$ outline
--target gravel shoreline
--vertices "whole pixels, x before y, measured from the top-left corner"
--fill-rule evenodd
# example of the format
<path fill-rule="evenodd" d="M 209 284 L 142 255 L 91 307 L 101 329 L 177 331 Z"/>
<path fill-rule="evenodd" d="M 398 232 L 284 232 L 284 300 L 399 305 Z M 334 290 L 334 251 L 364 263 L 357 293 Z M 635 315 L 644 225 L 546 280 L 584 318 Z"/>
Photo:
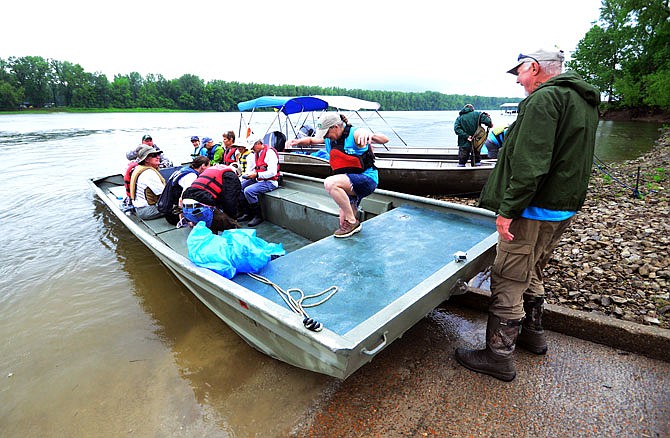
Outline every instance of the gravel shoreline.
<path fill-rule="evenodd" d="M 546 297 L 548 303 L 583 311 L 594 312 L 620 319 L 670 330 L 670 208 L 668 204 L 668 187 L 670 179 L 670 129 L 665 128 L 649 152 L 635 159 L 619 163 L 598 164 L 594 168 L 585 205 L 562 238 L 544 272 Z M 452 202 L 476 205 L 476 199 L 439 197 Z M 633 196 L 639 168 L 639 198 Z"/>

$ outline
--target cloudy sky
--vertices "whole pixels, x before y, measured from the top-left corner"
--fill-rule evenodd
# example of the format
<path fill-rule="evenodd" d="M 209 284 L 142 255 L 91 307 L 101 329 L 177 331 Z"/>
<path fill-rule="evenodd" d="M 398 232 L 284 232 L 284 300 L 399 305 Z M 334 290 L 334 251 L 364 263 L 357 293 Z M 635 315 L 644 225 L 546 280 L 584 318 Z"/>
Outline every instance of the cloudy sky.
<path fill-rule="evenodd" d="M 519 0 L 513 1 L 485 0 L 456 2 L 417 0 L 402 2 L 367 0 L 341 0 L 328 3 L 302 0 L 190 1 L 120 0 L 105 2 L 71 0 L 10 2 L 3 6 L 3 23 L 0 27 L 0 58 L 38 56 L 80 64 L 85 71 L 106 73 L 111 81 L 114 75 L 138 72 L 144 76 L 151 73 L 173 79 L 188 73 L 210 80 L 408 91 L 435 91 L 450 94 L 523 97 L 523 89 L 505 71 L 514 65 L 518 54 L 542 47 L 560 47 L 569 55 L 599 17 L 600 0 Z"/>

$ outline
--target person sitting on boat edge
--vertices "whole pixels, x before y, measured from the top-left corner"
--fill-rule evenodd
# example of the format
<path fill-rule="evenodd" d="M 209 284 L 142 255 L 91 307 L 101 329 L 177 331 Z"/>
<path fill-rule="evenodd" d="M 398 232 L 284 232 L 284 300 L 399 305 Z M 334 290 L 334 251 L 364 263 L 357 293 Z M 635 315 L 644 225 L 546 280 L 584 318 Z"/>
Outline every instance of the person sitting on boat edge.
<path fill-rule="evenodd" d="M 248 138 L 247 142 L 251 149 L 252 153 L 248 155 L 247 166 L 247 171 L 242 176 L 242 191 L 247 204 L 248 211 L 237 219 L 243 221 L 250 220 L 248 226 L 253 227 L 263 222 L 263 219 L 260 202 L 259 195 L 277 189 L 279 185 L 280 171 L 278 152 L 272 147 L 263 143 L 262 138 L 253 135 Z"/>
<path fill-rule="evenodd" d="M 184 190 L 188 188 L 202 172 L 210 166 L 210 160 L 206 157 L 197 155 L 189 165 L 174 171 L 167 180 L 165 187 L 157 203 L 157 207 L 160 212 L 164 214 L 166 221 L 172 225 L 177 225 L 180 219 L 181 213 L 181 196 Z"/>
<path fill-rule="evenodd" d="M 150 134 L 143 135 L 141 145 L 131 150 L 126 153 L 126 158 L 129 160 L 136 160 L 138 156 L 137 153 L 140 146 L 144 145 L 149 146 L 153 148 L 158 151 L 161 149 L 155 144 Z M 162 151 L 160 153 L 160 168 L 166 168 L 173 167 L 173 163 L 166 157 Z"/>
<path fill-rule="evenodd" d="M 231 129 L 222 135 L 223 141 L 223 146 L 216 149 L 216 151 L 212 160 L 212 164 L 220 164 L 231 165 L 237 161 L 237 148 L 233 147 L 234 142 L 236 137 L 234 132 Z"/>
<path fill-rule="evenodd" d="M 163 215 L 157 208 L 157 202 L 165 186 L 165 180 L 158 170 L 160 165 L 160 151 L 151 146 L 145 145 L 139 149 L 137 158 L 138 164 L 131 172 L 129 190 L 132 203 L 135 208 L 136 215 L 144 220 L 148 220 L 160 217 Z"/>
<path fill-rule="evenodd" d="M 213 233 L 239 227 L 236 220 L 241 189 L 241 184 L 234 167 L 218 164 L 204 169 L 195 179 L 190 186 L 182 192 L 181 201 L 182 212 L 185 219 L 192 223 L 196 223 L 203 220 Z"/>
<path fill-rule="evenodd" d="M 476 166 L 481 166 L 481 152 L 472 146 L 472 137 L 477 129 L 480 115 L 481 113 L 481 123 L 491 128 L 494 126 L 489 115 L 484 112 L 476 111 L 472 104 L 466 104 L 460 112 L 454 123 L 454 131 L 458 137 L 459 157 L 458 167 L 464 167 L 470 157 L 471 153 L 474 154 L 474 161 Z"/>
<path fill-rule="evenodd" d="M 333 174 L 325 179 L 324 184 L 326 190 L 339 207 L 339 228 L 334 232 L 334 236 L 339 238 L 348 237 L 361 230 L 362 225 L 356 216 L 357 209 L 362 199 L 375 191 L 379 181 L 378 172 L 374 164 L 374 153 L 372 144 L 385 144 L 390 140 L 383 134 L 372 132 L 365 128 L 356 128 L 349 124 L 345 116 L 332 112 L 322 114 L 318 121 L 315 136 L 292 140 L 289 145 L 310 145 L 324 143 L 329 156 L 329 161 Z"/>
<path fill-rule="evenodd" d="M 485 142 L 486 151 L 488 158 L 493 159 L 497 159 L 499 150 L 503 145 L 504 139 L 508 129 L 508 125 L 501 125 L 496 127 L 490 131 L 487 138 Z"/>

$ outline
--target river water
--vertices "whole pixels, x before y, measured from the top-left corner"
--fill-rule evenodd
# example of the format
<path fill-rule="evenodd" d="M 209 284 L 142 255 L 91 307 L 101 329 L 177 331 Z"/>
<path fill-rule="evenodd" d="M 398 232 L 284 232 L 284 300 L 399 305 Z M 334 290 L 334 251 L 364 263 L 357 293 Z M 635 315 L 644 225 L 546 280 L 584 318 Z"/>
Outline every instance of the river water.
<path fill-rule="evenodd" d="M 290 367 L 255 351 L 195 299 L 121 223 L 114 219 L 94 196 L 86 179 L 121 172 L 126 166 L 125 151 L 137 145 L 142 135 L 148 133 L 175 163 L 187 161 L 191 152 L 190 135 L 211 136 L 218 142 L 226 130 L 238 131 L 241 117 L 236 113 L 90 114 L 0 115 L 0 161 L 5 169 L 0 176 L 0 239 L 2 251 L 0 270 L 0 432 L 3 437 L 48 436 L 264 436 L 286 433 L 314 401 L 338 384 L 335 379 Z M 456 145 L 452 124 L 458 112 L 383 112 L 384 119 L 409 145 Z M 649 148 L 658 135 L 656 124 L 616 122 L 600 122 L 596 154 L 605 161 L 633 158 Z M 272 119 L 273 113 L 255 115 L 259 127 Z M 491 112 L 495 123 L 509 123 L 509 119 Z M 371 125 L 393 137 L 391 127 Z"/>

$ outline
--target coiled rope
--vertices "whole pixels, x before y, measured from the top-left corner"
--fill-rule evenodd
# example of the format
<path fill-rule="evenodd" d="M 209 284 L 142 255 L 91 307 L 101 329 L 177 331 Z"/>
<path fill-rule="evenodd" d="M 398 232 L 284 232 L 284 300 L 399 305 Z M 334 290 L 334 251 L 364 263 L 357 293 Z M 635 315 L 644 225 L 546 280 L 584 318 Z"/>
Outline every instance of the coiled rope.
<path fill-rule="evenodd" d="M 265 277 L 252 273 L 246 273 L 252 278 L 258 281 L 273 287 L 291 310 L 303 316 L 303 325 L 309 330 L 317 332 L 322 330 L 323 326 L 321 323 L 310 317 L 304 309 L 315 307 L 329 300 L 338 290 L 338 286 L 332 286 L 320 292 L 310 295 L 306 295 L 300 288 L 291 288 L 284 290 L 278 285 Z M 304 301 L 324 296 L 323 295 L 330 293 L 324 298 L 317 302 L 308 304 Z M 294 298 L 293 294 L 298 294 L 299 298 Z"/>

